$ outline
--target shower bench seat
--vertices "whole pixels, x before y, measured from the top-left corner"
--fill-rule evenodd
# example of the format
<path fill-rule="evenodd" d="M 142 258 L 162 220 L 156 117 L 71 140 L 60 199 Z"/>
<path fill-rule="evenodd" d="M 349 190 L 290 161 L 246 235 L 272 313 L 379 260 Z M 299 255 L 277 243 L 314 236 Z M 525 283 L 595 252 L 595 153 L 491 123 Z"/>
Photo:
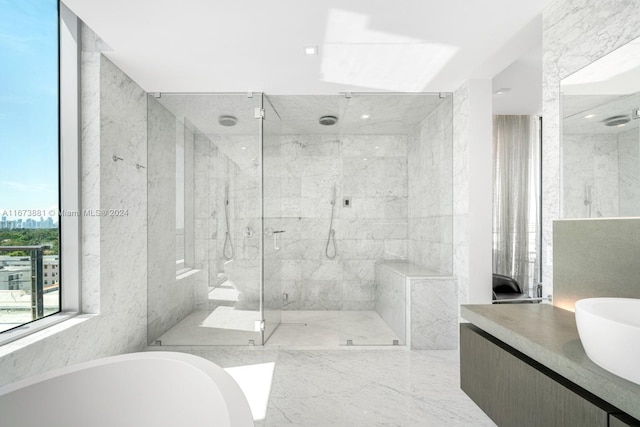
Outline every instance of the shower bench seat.
<path fill-rule="evenodd" d="M 413 349 L 424 349 L 437 350 L 458 349 L 458 299 L 457 280 L 454 276 L 443 275 L 412 263 L 404 261 L 379 261 L 375 267 L 375 308 L 377 312 L 392 330 L 403 340 L 405 345 Z"/>

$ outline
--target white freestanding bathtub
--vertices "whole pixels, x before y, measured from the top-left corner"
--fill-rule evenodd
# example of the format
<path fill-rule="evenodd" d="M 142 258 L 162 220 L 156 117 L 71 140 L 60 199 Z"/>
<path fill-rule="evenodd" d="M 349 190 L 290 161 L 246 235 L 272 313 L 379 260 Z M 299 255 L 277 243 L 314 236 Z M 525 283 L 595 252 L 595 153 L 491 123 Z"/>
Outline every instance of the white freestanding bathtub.
<path fill-rule="evenodd" d="M 121 355 L 100 359 L 60 369 L 0 387 L 0 425 L 5 426 L 36 427 L 140 427 L 144 426 L 161 427 L 215 426 L 236 427 L 254 426 L 250 408 L 245 396 L 240 388 L 230 375 L 217 365 L 205 359 L 189 354 L 170 352 L 146 352 Z"/>

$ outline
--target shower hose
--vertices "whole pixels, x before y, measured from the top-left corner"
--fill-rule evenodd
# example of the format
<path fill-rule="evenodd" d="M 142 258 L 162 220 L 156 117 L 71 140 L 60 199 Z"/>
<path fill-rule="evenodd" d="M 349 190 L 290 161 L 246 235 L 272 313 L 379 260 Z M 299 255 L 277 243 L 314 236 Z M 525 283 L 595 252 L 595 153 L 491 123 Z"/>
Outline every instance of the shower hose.
<path fill-rule="evenodd" d="M 225 218 L 226 226 L 225 239 L 223 249 L 223 255 L 226 260 L 231 260 L 234 256 L 234 252 L 233 243 L 230 236 L 229 215 L 228 211 L 229 203 L 228 198 L 225 202 L 224 211 L 225 209 Z M 229 254 L 227 254 L 227 248 L 231 249 Z"/>
<path fill-rule="evenodd" d="M 329 231 L 325 251 L 325 253 L 328 259 L 333 259 L 336 257 L 337 251 L 335 239 L 335 230 L 333 229 L 334 209 L 335 209 L 336 197 L 335 186 L 334 188 L 333 195 L 333 199 L 331 203 L 332 206 L 331 211 L 331 217 Z M 333 247 L 333 253 L 334 254 L 330 255 L 330 247 L 331 243 Z"/>

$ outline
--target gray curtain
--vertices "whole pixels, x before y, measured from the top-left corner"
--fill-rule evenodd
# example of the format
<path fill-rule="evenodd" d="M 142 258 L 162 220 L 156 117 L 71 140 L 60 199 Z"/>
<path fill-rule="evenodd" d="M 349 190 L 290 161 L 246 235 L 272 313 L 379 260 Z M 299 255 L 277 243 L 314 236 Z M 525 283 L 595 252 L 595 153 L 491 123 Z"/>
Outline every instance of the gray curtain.
<path fill-rule="evenodd" d="M 493 126 L 493 159 L 494 163 L 493 176 L 493 272 L 509 276 L 517 280 L 525 293 L 537 279 L 537 234 L 539 230 L 539 166 L 540 162 L 539 149 L 539 120 L 537 116 L 515 115 L 495 115 Z"/>

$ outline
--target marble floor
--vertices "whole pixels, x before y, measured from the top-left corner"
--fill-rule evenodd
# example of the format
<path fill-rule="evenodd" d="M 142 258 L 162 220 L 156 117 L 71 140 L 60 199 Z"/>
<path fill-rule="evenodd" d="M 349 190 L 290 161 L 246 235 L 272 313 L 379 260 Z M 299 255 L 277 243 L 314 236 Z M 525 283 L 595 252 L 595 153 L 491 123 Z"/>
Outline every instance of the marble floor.
<path fill-rule="evenodd" d="M 207 310 L 198 310 L 193 312 L 169 330 L 156 339 L 164 345 L 249 345 L 252 339 L 257 346 L 261 343 L 261 332 L 256 332 L 252 323 L 259 320 L 259 312 L 234 310 L 228 312 L 227 307 L 222 306 L 213 311 Z"/>
<path fill-rule="evenodd" d="M 237 381 L 247 396 L 258 427 L 329 426 L 333 427 L 396 426 L 422 427 L 491 426 L 495 425 L 459 388 L 459 357 L 457 351 L 410 351 L 402 347 L 373 348 L 359 347 L 343 347 L 339 349 L 313 350 L 289 349 L 282 347 L 163 347 L 149 347 L 149 350 L 181 351 L 198 355 L 214 362 L 226 369 Z"/>
<path fill-rule="evenodd" d="M 381 346 L 392 346 L 396 340 L 402 346 L 403 340 L 396 336 L 393 332 L 375 311 L 297 311 L 282 311 L 281 318 L 282 322 L 267 340 L 265 346 L 293 346 L 323 348 L 346 346 L 349 340 L 352 346 L 370 345 Z M 220 306 L 212 311 L 205 310 L 195 311 L 157 339 L 164 345 L 248 345 L 251 339 L 259 346 L 261 338 L 261 334 L 255 331 L 255 322 L 259 320 L 259 313 L 255 311 L 244 311 L 230 307 Z"/>
<path fill-rule="evenodd" d="M 404 344 L 375 311 L 316 311 L 296 310 L 296 311 L 282 311 L 282 323 L 267 341 L 265 346 L 297 346 L 326 348 L 346 346 L 349 340 L 353 346 L 370 345 L 378 346 L 393 345 L 395 339 L 400 344 Z"/>

